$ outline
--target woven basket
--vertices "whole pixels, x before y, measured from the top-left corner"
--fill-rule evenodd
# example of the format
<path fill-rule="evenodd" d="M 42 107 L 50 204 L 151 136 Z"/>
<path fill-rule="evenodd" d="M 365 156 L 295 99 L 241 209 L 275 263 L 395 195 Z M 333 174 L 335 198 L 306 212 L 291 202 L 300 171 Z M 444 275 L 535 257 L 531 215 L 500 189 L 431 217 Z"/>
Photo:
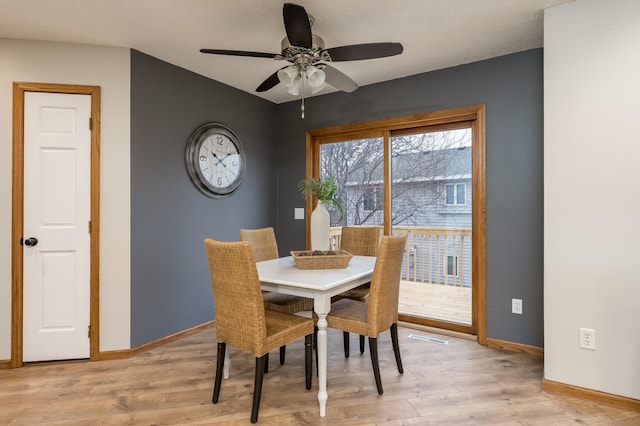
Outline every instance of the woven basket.
<path fill-rule="evenodd" d="M 345 250 L 335 251 L 315 251 L 308 250 L 304 251 L 290 251 L 298 269 L 337 269 L 346 268 L 353 255 Z"/>

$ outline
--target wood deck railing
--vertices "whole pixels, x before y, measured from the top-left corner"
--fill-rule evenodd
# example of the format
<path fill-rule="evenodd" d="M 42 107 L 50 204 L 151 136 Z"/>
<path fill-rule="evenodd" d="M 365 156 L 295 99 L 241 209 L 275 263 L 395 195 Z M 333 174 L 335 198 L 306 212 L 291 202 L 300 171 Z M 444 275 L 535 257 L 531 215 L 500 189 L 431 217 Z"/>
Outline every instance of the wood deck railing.
<path fill-rule="evenodd" d="M 409 234 L 404 258 L 399 298 L 399 313 L 411 316 L 441 320 L 470 326 L 472 322 L 472 296 L 470 284 L 471 276 L 471 228 L 447 228 L 394 226 L 393 234 Z M 341 227 L 332 227 L 330 232 L 331 238 L 331 249 L 335 250 L 340 248 Z M 447 271 L 446 261 L 450 255 L 452 259 L 457 259 L 455 271 Z"/>
<path fill-rule="evenodd" d="M 402 280 L 435 284 L 469 287 L 471 279 L 471 228 L 446 228 L 407 226 L 393 226 L 393 234 L 408 234 L 408 237 L 402 275 Z M 332 249 L 340 248 L 341 227 L 332 227 L 330 232 Z"/>

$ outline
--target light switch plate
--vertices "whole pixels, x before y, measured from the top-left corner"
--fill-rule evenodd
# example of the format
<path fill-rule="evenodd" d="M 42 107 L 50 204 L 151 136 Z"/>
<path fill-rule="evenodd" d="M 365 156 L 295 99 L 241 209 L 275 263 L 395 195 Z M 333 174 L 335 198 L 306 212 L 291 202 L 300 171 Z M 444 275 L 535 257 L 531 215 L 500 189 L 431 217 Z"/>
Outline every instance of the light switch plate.
<path fill-rule="evenodd" d="M 514 299 L 516 298 L 512 299 L 512 313 L 515 314 L 522 314 L 522 312 L 523 304 L 522 299 Z"/>
<path fill-rule="evenodd" d="M 304 219 L 304 208 L 294 208 L 294 219 Z"/>

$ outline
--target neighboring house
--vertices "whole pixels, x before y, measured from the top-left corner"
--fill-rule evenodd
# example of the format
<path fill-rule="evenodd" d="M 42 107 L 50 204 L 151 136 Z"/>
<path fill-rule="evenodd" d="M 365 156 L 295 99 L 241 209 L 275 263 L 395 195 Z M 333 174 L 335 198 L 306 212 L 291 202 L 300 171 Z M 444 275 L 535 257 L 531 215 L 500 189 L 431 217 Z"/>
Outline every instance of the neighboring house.
<path fill-rule="evenodd" d="M 416 227 L 416 233 L 411 232 L 408 243 L 410 247 L 408 276 L 412 276 L 416 264 L 421 271 L 423 262 L 431 262 L 431 276 L 417 279 L 429 282 L 452 283 L 462 273 L 464 286 L 471 286 L 471 237 L 465 238 L 463 243 L 458 236 L 455 242 L 453 238 L 440 237 L 440 251 L 436 245 L 435 231 L 430 236 L 424 235 L 431 228 L 471 228 L 472 219 L 471 170 L 471 146 L 466 147 L 408 152 L 393 155 L 392 168 L 394 175 L 392 193 L 392 227 Z M 350 225 L 373 225 L 380 226 L 383 222 L 383 195 L 381 167 L 375 167 L 374 172 L 364 173 L 365 166 L 358 169 L 351 169 L 348 176 L 344 185 L 343 194 L 347 207 L 346 223 Z M 337 212 L 333 212 L 332 219 L 337 226 Z M 429 237 L 431 241 L 431 254 L 429 250 Z"/>

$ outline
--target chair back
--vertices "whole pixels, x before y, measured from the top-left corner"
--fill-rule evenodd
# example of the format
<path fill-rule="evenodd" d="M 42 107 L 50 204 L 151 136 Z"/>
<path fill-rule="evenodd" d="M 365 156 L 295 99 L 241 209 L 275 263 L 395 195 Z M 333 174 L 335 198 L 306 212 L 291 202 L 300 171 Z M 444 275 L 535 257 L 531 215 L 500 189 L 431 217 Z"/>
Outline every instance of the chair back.
<path fill-rule="evenodd" d="M 369 256 L 377 256 L 380 237 L 380 228 L 372 226 L 361 227 L 359 226 L 346 227 L 342 227 L 340 243 L 340 249 L 348 252 L 354 255 Z"/>
<path fill-rule="evenodd" d="M 370 336 L 374 336 L 387 329 L 397 320 L 398 313 L 399 286 L 401 275 L 402 264 L 407 238 L 407 234 L 397 236 L 383 236 L 378 252 L 371 283 L 369 297 L 367 301 L 367 319 Z"/>
<path fill-rule="evenodd" d="M 254 229 L 240 229 L 240 240 L 249 242 L 251 244 L 256 262 L 278 258 L 279 256 L 278 248 L 274 230 L 271 226 L 266 228 Z"/>
<path fill-rule="evenodd" d="M 260 351 L 261 344 L 266 340 L 266 324 L 264 304 L 252 248 L 249 242 L 221 242 L 206 238 L 204 245 L 208 260 L 213 291 L 216 329 L 218 342 L 224 342 L 238 349 L 256 353 Z"/>

